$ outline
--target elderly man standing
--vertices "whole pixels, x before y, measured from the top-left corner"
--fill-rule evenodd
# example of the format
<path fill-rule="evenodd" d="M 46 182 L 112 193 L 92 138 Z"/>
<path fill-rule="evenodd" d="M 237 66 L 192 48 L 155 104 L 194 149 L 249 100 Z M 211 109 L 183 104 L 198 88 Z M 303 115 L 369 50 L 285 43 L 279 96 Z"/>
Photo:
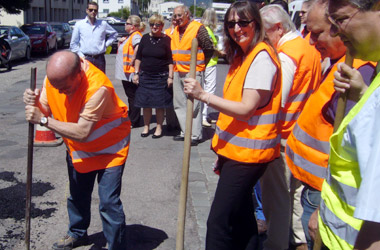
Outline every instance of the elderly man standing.
<path fill-rule="evenodd" d="M 177 25 L 172 35 L 171 46 L 173 56 L 174 68 L 173 95 L 173 106 L 180 125 L 181 131 L 180 135 L 175 136 L 172 140 L 179 141 L 183 141 L 186 122 L 186 102 L 187 98 L 183 91 L 184 83 L 185 78 L 189 77 L 190 65 L 191 44 L 193 39 L 197 38 L 198 42 L 198 46 L 196 73 L 196 78 L 201 84 L 203 81 L 205 68 L 212 56 L 213 56 L 214 50 L 212 42 L 204 25 L 196 21 L 190 20 L 190 12 L 187 6 L 181 5 L 174 8 L 173 17 L 176 21 Z M 202 109 L 201 102 L 197 100 L 194 100 L 194 104 L 191 145 L 196 146 L 202 138 Z"/>
<path fill-rule="evenodd" d="M 312 236 L 316 225 L 311 218 L 316 218 L 315 214 L 312 216 L 318 207 L 321 197 L 322 183 L 327 176 L 327 166 L 330 148 L 329 139 L 333 132 L 333 127 L 338 96 L 333 86 L 334 73 L 337 69 L 338 64 L 345 61 L 345 56 L 346 48 L 340 37 L 331 37 L 330 32 L 331 24 L 327 18 L 326 14 L 327 0 L 316 0 L 310 7 L 307 19 L 307 26 L 310 31 L 310 43 L 315 45 L 316 48 L 321 54 L 323 60 L 328 56 L 331 60 L 331 65 L 323 76 L 322 82 L 317 90 L 311 95 L 299 117 L 287 141 L 285 154 L 287 163 L 294 177 L 302 182 L 304 186 L 302 194 L 301 201 L 303 208 L 302 222 L 308 244 L 310 250 L 313 246 Z M 353 67 L 357 69 L 369 83 L 374 70 L 373 64 L 359 60 L 354 60 Z M 352 108 L 353 103 L 347 103 L 346 112 Z"/>
<path fill-rule="evenodd" d="M 280 5 L 272 4 L 263 7 L 260 11 L 266 33 L 272 44 L 276 47 L 280 59 L 283 79 L 282 84 L 282 107 L 280 121 L 282 125 L 281 140 L 283 150 L 286 142 L 286 141 L 307 101 L 309 97 L 319 85 L 321 77 L 321 70 L 320 55 L 317 50 L 299 35 L 294 25 L 286 11 Z M 266 249 L 288 249 L 288 235 L 290 225 L 293 230 L 291 240 L 293 245 L 297 245 L 296 249 L 307 249 L 306 244 L 306 240 L 301 221 L 301 217 L 303 209 L 300 203 L 302 188 L 300 183 L 294 179 L 289 179 L 290 174 L 288 168 L 285 163 L 285 156 L 283 152 L 281 158 L 276 160 L 275 167 L 268 168 L 261 179 L 263 198 L 263 205 L 264 213 L 269 225 L 267 242 L 263 243 Z M 293 196 L 289 199 L 289 187 Z"/>
<path fill-rule="evenodd" d="M 380 162 L 379 154 L 380 142 L 379 120 L 380 104 L 380 83 L 379 64 L 374 78 L 368 89 L 359 72 L 355 69 L 342 63 L 338 65 L 338 70 L 335 75 L 334 82 L 340 90 L 350 88 L 348 98 L 354 101 L 358 101 L 345 118 L 330 140 L 331 145 L 328 175 L 322 186 L 322 198 L 319 215 L 319 230 L 323 243 L 330 249 L 380 249 L 380 188 L 379 184 L 380 170 L 379 166 Z M 376 0 L 369 1 L 335 0 L 329 2 L 329 19 L 333 24 L 331 34 L 341 36 L 351 53 L 357 58 L 380 62 L 380 1 Z"/>
<path fill-rule="evenodd" d="M 99 210 L 103 226 L 103 232 L 108 243 L 108 249 L 124 249 L 125 217 L 120 196 L 123 171 L 129 148 L 130 134 L 130 122 L 127 114 L 128 108 L 117 96 L 112 84 L 105 74 L 90 63 L 71 51 L 56 52 L 49 58 L 46 69 L 47 76 L 44 81 L 42 92 L 38 89 L 34 91 L 27 89 L 24 93 L 25 111 L 27 121 L 44 126 L 62 136 L 67 148 L 66 156 L 70 187 L 70 196 L 67 200 L 67 204 L 69 219 L 69 228 L 66 236 L 53 245 L 53 249 L 71 249 L 88 243 L 87 230 L 90 224 L 91 214 L 91 196 L 95 180 L 97 179 L 100 199 Z"/>
<path fill-rule="evenodd" d="M 111 45 L 113 41 L 117 39 L 117 33 L 106 21 L 102 20 L 97 20 L 96 18 L 98 11 L 98 4 L 95 2 L 88 2 L 86 11 L 87 15 L 86 18 L 80 21 L 75 24 L 71 40 L 70 47 L 71 51 L 77 53 L 80 57 L 84 57 L 84 58 L 92 63 L 101 70 L 105 73 L 106 66 L 105 61 L 104 55 L 107 47 Z"/>

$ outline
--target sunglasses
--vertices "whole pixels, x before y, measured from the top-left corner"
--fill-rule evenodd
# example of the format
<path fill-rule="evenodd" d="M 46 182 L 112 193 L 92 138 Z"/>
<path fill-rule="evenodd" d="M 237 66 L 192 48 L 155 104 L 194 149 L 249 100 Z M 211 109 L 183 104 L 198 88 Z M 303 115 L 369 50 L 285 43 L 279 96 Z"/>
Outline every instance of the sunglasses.
<path fill-rule="evenodd" d="M 150 23 L 150 27 L 155 27 L 153 26 L 158 27 L 162 26 L 162 24 L 158 23 Z"/>
<path fill-rule="evenodd" d="M 132 23 L 125 23 L 125 25 L 132 25 Z"/>
<path fill-rule="evenodd" d="M 239 27 L 247 27 L 250 23 L 254 21 L 255 20 L 245 21 L 241 20 L 236 22 L 234 21 L 228 21 L 227 23 L 227 27 L 230 29 L 234 28 L 237 23 Z"/>
<path fill-rule="evenodd" d="M 88 9 L 89 12 L 98 12 L 98 10 L 96 9 Z"/>

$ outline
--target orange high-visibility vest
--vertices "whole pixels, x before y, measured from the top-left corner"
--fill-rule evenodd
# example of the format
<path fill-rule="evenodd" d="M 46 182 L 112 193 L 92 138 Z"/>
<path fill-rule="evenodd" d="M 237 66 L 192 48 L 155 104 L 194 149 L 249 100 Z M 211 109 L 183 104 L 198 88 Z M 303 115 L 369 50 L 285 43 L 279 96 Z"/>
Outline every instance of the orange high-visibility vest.
<path fill-rule="evenodd" d="M 199 28 L 203 25 L 200 23 L 195 21 L 191 21 L 187 27 L 180 41 L 179 26 L 176 27 L 171 38 L 171 46 L 173 58 L 174 70 L 176 72 L 190 72 L 191 50 L 191 46 L 193 38 L 196 38 Z M 196 67 L 196 71 L 205 71 L 205 58 L 202 49 L 198 46 L 197 60 Z"/>
<path fill-rule="evenodd" d="M 322 112 L 323 108 L 331 99 L 335 91 L 333 85 L 334 73 L 337 69 L 337 64 L 345 61 L 345 55 L 335 64 L 317 90 L 311 95 L 299 117 L 287 141 L 285 152 L 286 161 L 294 177 L 314 188 L 321 191 L 323 181 L 326 177 L 330 148 L 329 139 L 333 132 L 333 125 L 324 119 Z M 354 60 L 353 67 L 358 68 L 368 63 L 360 60 Z"/>
<path fill-rule="evenodd" d="M 271 161 L 280 156 L 280 125 L 278 121 L 279 112 L 281 107 L 281 84 L 282 80 L 280 63 L 275 52 L 270 46 L 263 42 L 261 42 L 249 53 L 242 63 L 237 60 L 231 66 L 224 85 L 224 98 L 228 100 L 239 102 L 242 100 L 242 96 L 245 78 L 251 64 L 259 52 L 266 51 L 270 56 L 277 69 L 276 79 L 272 95 L 269 103 L 265 106 L 257 109 L 253 115 L 249 120 L 242 120 L 220 113 L 216 126 L 215 134 L 212 140 L 212 148 L 217 154 L 239 162 L 252 163 L 265 163 Z"/>
<path fill-rule="evenodd" d="M 128 40 L 125 44 L 123 48 L 123 64 L 124 72 L 130 74 L 130 73 L 134 73 L 135 70 L 133 65 L 131 64 L 133 55 L 134 55 L 134 49 L 132 44 L 133 38 L 135 35 L 139 35 L 141 38 L 142 34 L 138 31 L 134 31 L 129 37 Z"/>
<path fill-rule="evenodd" d="M 75 141 L 67 138 L 63 138 L 71 156 L 73 164 L 76 170 L 81 173 L 87 173 L 96 170 L 108 168 L 124 164 L 128 155 L 131 125 L 127 114 L 128 108 L 117 96 L 111 82 L 104 73 L 89 62 L 89 68 L 85 73 L 85 77 L 83 77 L 79 87 L 75 92 L 70 100 L 65 94 L 60 94 L 58 90 L 51 85 L 48 79 L 46 79 L 46 90 L 49 107 L 55 119 L 62 122 L 69 122 L 78 123 L 80 112 L 89 99 L 95 94 L 100 87 L 105 86 L 109 91 L 113 100 L 114 105 L 114 117 L 104 118 L 97 122 L 88 138 L 82 142 Z"/>
<path fill-rule="evenodd" d="M 174 28 L 172 33 L 172 28 L 169 28 L 165 30 L 164 33 L 165 34 L 171 38 L 172 38 L 175 28 Z"/>
<path fill-rule="evenodd" d="M 286 42 L 278 48 L 278 53 L 281 52 L 292 58 L 296 65 L 296 71 L 294 75 L 293 83 L 287 98 L 284 108 L 281 109 L 280 121 L 282 125 L 282 138 L 287 139 L 308 98 L 318 86 L 321 80 L 321 71 L 320 54 L 317 50 L 301 37 L 296 38 Z"/>

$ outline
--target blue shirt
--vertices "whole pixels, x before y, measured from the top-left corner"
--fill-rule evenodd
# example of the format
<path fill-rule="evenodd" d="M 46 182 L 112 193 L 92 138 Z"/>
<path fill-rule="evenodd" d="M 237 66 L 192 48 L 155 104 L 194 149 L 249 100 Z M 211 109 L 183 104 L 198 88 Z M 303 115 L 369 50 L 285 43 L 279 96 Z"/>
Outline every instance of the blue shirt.
<path fill-rule="evenodd" d="M 116 40 L 118 34 L 106 21 L 100 20 L 96 20 L 93 26 L 87 16 L 84 20 L 79 21 L 75 24 L 70 45 L 71 51 L 76 53 L 82 57 L 86 54 L 89 55 L 96 55 L 100 54 L 105 53 L 107 47 L 111 45 L 114 40 Z"/>

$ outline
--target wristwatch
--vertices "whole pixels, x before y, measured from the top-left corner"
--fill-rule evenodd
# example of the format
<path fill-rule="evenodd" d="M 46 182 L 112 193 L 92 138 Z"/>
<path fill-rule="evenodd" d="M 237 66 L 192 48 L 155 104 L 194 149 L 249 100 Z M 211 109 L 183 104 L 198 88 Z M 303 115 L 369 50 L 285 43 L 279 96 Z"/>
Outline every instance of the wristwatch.
<path fill-rule="evenodd" d="M 42 126 L 46 126 L 48 123 L 48 118 L 44 116 L 44 118 L 43 116 L 40 120 L 40 125 Z"/>

